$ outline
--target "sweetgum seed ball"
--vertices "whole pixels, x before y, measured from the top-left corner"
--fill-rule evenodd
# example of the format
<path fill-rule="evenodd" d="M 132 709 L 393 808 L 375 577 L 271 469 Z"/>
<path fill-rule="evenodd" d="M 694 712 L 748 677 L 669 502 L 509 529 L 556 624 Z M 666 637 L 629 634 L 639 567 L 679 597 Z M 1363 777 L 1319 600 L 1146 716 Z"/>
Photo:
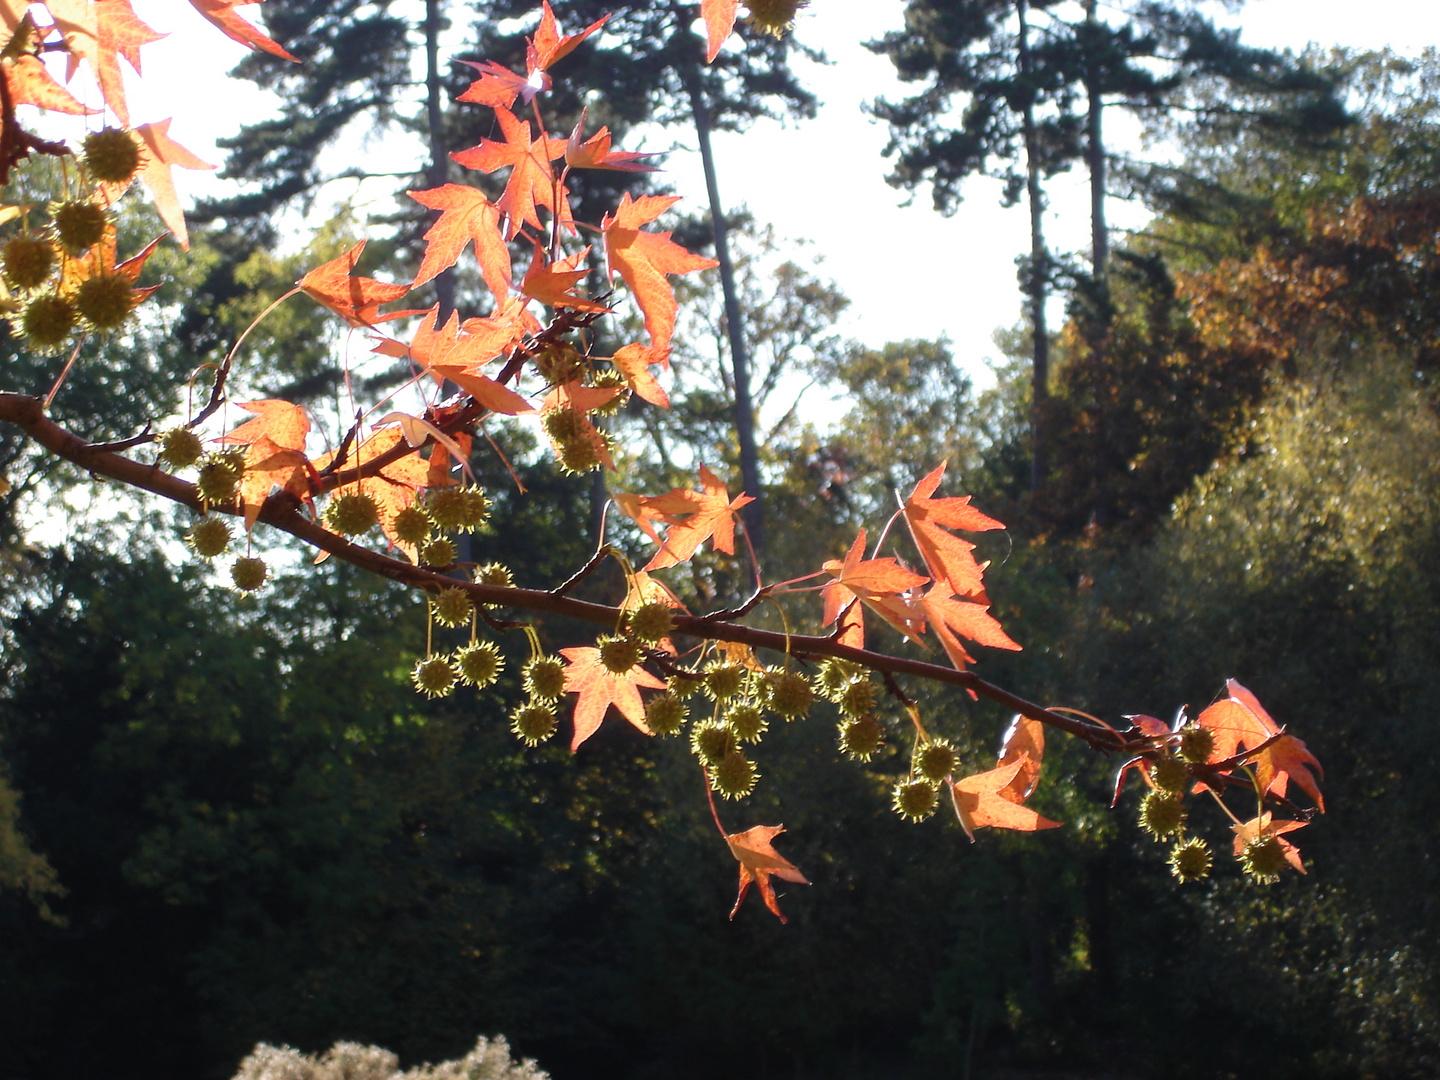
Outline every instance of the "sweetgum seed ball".
<path fill-rule="evenodd" d="M 651 697 L 646 703 L 644 716 L 647 725 L 656 735 L 667 736 L 677 734 L 682 728 L 688 716 L 688 708 L 681 699 L 668 692 Z"/>
<path fill-rule="evenodd" d="M 808 714 L 813 702 L 814 694 L 808 681 L 801 675 L 791 672 L 780 671 L 771 673 L 766 683 L 769 706 L 773 711 L 786 720 L 798 719 Z"/>
<path fill-rule="evenodd" d="M 454 545 L 447 537 L 436 537 L 426 542 L 419 548 L 418 555 L 420 562 L 427 565 L 437 567 L 447 567 L 453 564 L 456 558 L 456 551 Z"/>
<path fill-rule="evenodd" d="M 629 637 L 601 637 L 597 643 L 601 662 L 609 672 L 619 675 L 631 671 L 640 661 L 642 654 L 642 648 L 639 643 Z"/>
<path fill-rule="evenodd" d="M 793 22 L 799 8 L 806 6 L 809 0 L 744 0 L 749 13 L 747 21 L 757 29 L 779 38 Z"/>
<path fill-rule="evenodd" d="M 851 664 L 842 660 L 831 658 L 823 662 L 815 678 L 816 691 L 828 700 L 836 701 L 848 685 L 855 673 Z"/>
<path fill-rule="evenodd" d="M 512 714 L 511 731 L 528 746 L 535 746 L 551 737 L 557 728 L 555 710 L 550 706 L 541 702 L 530 701 L 518 706 Z"/>
<path fill-rule="evenodd" d="M 584 436 L 584 427 L 580 414 L 575 410 L 568 407 L 553 409 L 544 413 L 542 417 L 542 425 L 551 439 L 558 443 L 563 442 Z"/>
<path fill-rule="evenodd" d="M 1189 726 L 1182 732 L 1179 752 L 1182 759 L 1192 764 L 1203 764 L 1207 762 L 1214 748 L 1214 735 L 1207 729 L 1195 726 Z"/>
<path fill-rule="evenodd" d="M 134 309 L 134 293 L 128 280 L 118 275 L 101 275 L 86 278 L 76 290 L 74 301 L 78 313 L 94 328 L 101 331 L 114 330 L 123 325 Z"/>
<path fill-rule="evenodd" d="M 643 604 L 630 612 L 628 619 L 628 627 L 630 634 L 638 640 L 652 645 L 664 638 L 673 630 L 674 622 L 670 607 L 662 601 L 652 601 Z"/>
<path fill-rule="evenodd" d="M 754 764 L 740 752 L 734 752 L 727 755 L 708 769 L 712 785 L 716 791 L 726 798 L 735 799 L 749 795 L 758 780 L 758 773 Z"/>
<path fill-rule="evenodd" d="M 1250 841 L 1246 844 L 1241 857 L 1242 870 L 1258 882 L 1268 884 L 1279 880 L 1281 874 L 1287 864 L 1285 853 L 1278 838 L 1271 836 L 1264 836 Z"/>
<path fill-rule="evenodd" d="M 1209 875 L 1212 865 L 1212 856 L 1204 840 L 1197 837 L 1192 837 L 1174 846 L 1168 860 L 1173 876 L 1182 883 L 1205 878 Z"/>
<path fill-rule="evenodd" d="M 564 692 L 565 672 L 564 662 L 557 656 L 535 656 L 523 668 L 524 686 L 531 697 L 541 700 L 552 701 L 559 699 Z"/>
<path fill-rule="evenodd" d="M 36 288 L 47 280 L 55 264 L 55 255 L 53 244 L 36 236 L 19 236 L 7 242 L 0 251 L 0 262 L 6 278 L 17 288 L 27 289 Z"/>
<path fill-rule="evenodd" d="M 323 522 L 331 531 L 348 537 L 362 535 L 375 527 L 379 522 L 378 508 L 373 498 L 367 494 L 359 491 L 352 491 L 332 497 L 322 515 Z"/>
<path fill-rule="evenodd" d="M 1140 818 L 1142 827 L 1159 839 L 1172 835 L 1182 829 L 1186 816 L 1186 812 L 1182 799 L 1177 795 L 1157 790 L 1147 793 L 1141 805 Z"/>
<path fill-rule="evenodd" d="M 173 469 L 185 468 L 197 462 L 204 451 L 203 440 L 192 430 L 185 427 L 175 427 L 163 432 L 160 437 L 160 458 Z"/>
<path fill-rule="evenodd" d="M 476 583 L 505 588 L 513 587 L 514 583 L 512 574 L 509 568 L 500 562 L 492 562 L 476 568 L 473 579 Z"/>
<path fill-rule="evenodd" d="M 936 784 L 917 778 L 910 778 L 897 783 L 892 794 L 892 804 L 897 813 L 908 820 L 915 821 L 923 820 L 933 812 L 937 803 L 938 790 Z"/>
<path fill-rule="evenodd" d="M 100 131 L 89 133 L 82 143 L 83 163 L 91 178 L 102 182 L 117 183 L 129 180 L 139 168 L 141 159 L 139 146 L 132 133 L 119 129 L 107 127 Z"/>
<path fill-rule="evenodd" d="M 263 558 L 244 556 L 236 559 L 231 568 L 232 581 L 236 588 L 245 592 L 253 592 L 262 586 L 267 576 L 267 567 Z"/>
<path fill-rule="evenodd" d="M 496 646 L 490 642 L 478 642 L 459 649 L 455 656 L 455 663 L 461 680 L 469 685 L 481 688 L 488 686 L 495 682 L 504 666 L 504 660 Z"/>
<path fill-rule="evenodd" d="M 719 663 L 710 667 L 705 674 L 705 689 L 708 695 L 717 701 L 726 701 L 739 692 L 744 678 L 744 670 L 740 665 L 731 663 Z"/>
<path fill-rule="evenodd" d="M 482 526 L 489 511 L 489 501 L 480 488 L 456 486 L 433 489 L 427 494 L 424 504 L 424 510 L 436 528 L 441 531 L 473 532 Z"/>
<path fill-rule="evenodd" d="M 196 482 L 200 496 L 207 505 L 230 503 L 236 498 L 243 475 L 243 456 L 239 460 L 239 466 L 237 470 L 235 456 L 227 452 L 206 454 L 201 464 Z"/>
<path fill-rule="evenodd" d="M 1151 771 L 1151 778 L 1160 789 L 1169 792 L 1178 792 L 1182 790 L 1188 777 L 1188 771 L 1183 762 L 1169 755 L 1156 759 Z"/>
<path fill-rule="evenodd" d="M 839 729 L 839 747 L 842 752 L 853 758 L 866 761 L 879 750 L 884 741 L 884 727 L 872 714 L 841 722 Z"/>
<path fill-rule="evenodd" d="M 669 692 L 682 700 L 688 699 L 701 691 L 705 685 L 705 678 L 702 673 L 684 669 L 670 676 L 667 683 Z"/>
<path fill-rule="evenodd" d="M 561 342 L 548 344 L 533 354 L 532 361 L 538 373 L 552 385 L 577 379 L 584 371 L 584 361 L 576 349 L 570 344 Z"/>
<path fill-rule="evenodd" d="M 941 740 L 931 742 L 920 748 L 915 757 L 916 772 L 927 781 L 938 782 L 953 773 L 957 761 L 957 756 L 953 748 L 947 743 Z"/>
<path fill-rule="evenodd" d="M 431 610 L 435 621 L 446 627 L 456 627 L 469 620 L 473 611 L 473 604 L 469 596 L 463 589 L 452 586 L 443 588 L 431 601 Z"/>
<path fill-rule="evenodd" d="M 556 447 L 559 464 L 564 472 L 579 475 L 593 471 L 602 465 L 600 454 L 590 438 L 582 435 L 562 441 L 556 440 Z"/>
<path fill-rule="evenodd" d="M 206 517 L 192 527 L 186 538 L 189 545 L 201 557 L 211 559 L 223 554 L 229 547 L 232 537 L 231 529 L 228 523 L 222 519 L 213 517 Z"/>
<path fill-rule="evenodd" d="M 758 742 L 763 734 L 768 729 L 768 724 L 761 709 L 753 703 L 743 702 L 730 709 L 725 715 L 725 720 L 738 739 L 745 742 Z"/>
<path fill-rule="evenodd" d="M 66 342 L 77 321 L 77 314 L 73 305 L 67 300 L 53 293 L 46 293 L 32 299 L 25 307 L 21 319 L 21 328 L 30 347 L 43 352 L 55 350 Z"/>
<path fill-rule="evenodd" d="M 692 728 L 691 741 L 693 751 L 704 765 L 713 765 L 737 749 L 733 732 L 725 725 L 709 721 Z"/>
<path fill-rule="evenodd" d="M 412 505 L 397 512 L 391 520 L 391 532 L 401 542 L 416 545 L 424 544 L 430 537 L 432 529 L 429 518 L 421 508 Z"/>
<path fill-rule="evenodd" d="M 416 689 L 430 698 L 445 696 L 451 693 L 457 680 L 457 674 L 450 662 L 443 656 L 434 655 L 418 660 L 411 676 Z"/>
<path fill-rule="evenodd" d="M 850 717 L 865 715 L 873 710 L 877 699 L 876 685 L 866 676 L 851 680 L 839 694 L 837 702 L 843 714 Z"/>
<path fill-rule="evenodd" d="M 58 238 L 67 251 L 73 255 L 82 254 L 101 240 L 109 220 L 103 208 L 91 202 L 77 200 L 59 204 L 52 209 L 52 218 Z"/>

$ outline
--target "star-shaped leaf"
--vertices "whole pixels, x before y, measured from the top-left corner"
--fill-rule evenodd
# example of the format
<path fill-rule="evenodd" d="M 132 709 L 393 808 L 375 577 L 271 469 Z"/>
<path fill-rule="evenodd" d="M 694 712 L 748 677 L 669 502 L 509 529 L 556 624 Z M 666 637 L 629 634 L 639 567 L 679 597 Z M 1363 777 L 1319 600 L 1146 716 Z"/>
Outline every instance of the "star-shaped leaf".
<path fill-rule="evenodd" d="M 774 850 L 773 839 L 785 831 L 783 826 L 756 826 L 744 832 L 726 835 L 726 840 L 732 853 L 739 863 L 739 882 L 737 898 L 730 915 L 732 921 L 739 909 L 752 882 L 756 884 L 768 910 L 784 924 L 787 918 L 781 913 L 771 880 L 772 876 L 797 884 L 810 884 L 798 868 Z"/>
<path fill-rule="evenodd" d="M 948 584 L 936 581 L 920 601 L 923 610 L 952 663 L 959 670 L 965 670 L 965 663 L 973 663 L 974 659 L 968 655 L 959 639 L 963 637 L 986 646 L 1013 651 L 1021 651 L 1021 646 L 1010 638 L 984 605 L 955 598 Z"/>
<path fill-rule="evenodd" d="M 159 122 L 141 125 L 134 130 L 141 138 L 147 152 L 143 157 L 139 178 L 149 191 L 161 218 L 183 248 L 188 248 L 188 233 L 178 195 L 175 188 L 171 168 L 176 167 L 194 170 L 208 170 L 216 167 L 203 161 L 169 137 L 170 118 Z"/>
<path fill-rule="evenodd" d="M 33 105 L 46 110 L 74 115 L 87 115 L 98 111 L 86 107 L 52 77 L 41 61 L 35 55 L 24 54 L 13 59 L 3 59 L 3 72 L 12 105 Z"/>
<path fill-rule="evenodd" d="M 1206 708 L 1195 721 L 1199 726 L 1211 732 L 1215 742 L 1209 760 L 1215 762 L 1226 760 L 1239 752 L 1270 743 L 1251 758 L 1261 790 L 1285 797 L 1291 779 L 1306 792 L 1323 813 L 1324 804 L 1315 773 L 1323 774 L 1320 764 L 1300 739 L 1283 732 L 1253 694 L 1235 680 L 1227 680 L 1228 696 Z"/>
<path fill-rule="evenodd" d="M 611 672 L 601 660 L 600 650 L 595 647 L 577 647 L 560 650 L 567 662 L 564 690 L 578 695 L 574 710 L 574 731 L 571 746 L 573 752 L 597 731 L 611 704 L 633 725 L 644 734 L 653 734 L 645 723 L 644 706 L 639 694 L 639 687 L 663 689 L 666 683 L 637 665 L 622 673 Z"/>
<path fill-rule="evenodd" d="M 586 312 L 609 312 L 609 308 L 605 305 L 578 295 L 572 291 L 575 285 L 590 272 L 588 267 L 582 265 L 589 246 L 561 260 L 549 263 L 545 261 L 544 249 L 537 243 L 531 265 L 522 280 L 521 289 L 523 295 L 551 307 Z"/>
<path fill-rule="evenodd" d="M 236 8 L 260 2 L 260 0 L 189 0 L 193 7 L 205 18 L 233 40 L 250 48 L 264 51 L 283 59 L 299 63 L 298 59 L 235 12 Z"/>
<path fill-rule="evenodd" d="M 410 291 L 410 283 L 383 283 L 371 278 L 355 275 L 354 271 L 366 242 L 362 240 L 344 254 L 305 274 L 297 284 L 305 293 L 343 318 L 350 325 L 356 327 L 370 326 L 397 317 L 399 313 L 381 316 L 378 309 L 382 304 L 392 302 Z"/>
<path fill-rule="evenodd" d="M 87 62 L 98 83 L 105 102 L 125 126 L 130 122 L 119 61 L 122 56 L 139 75 L 141 68 L 139 47 L 166 36 L 156 32 L 136 16 L 128 0 L 47 0 L 46 5 L 69 47 L 66 80 L 72 79 L 82 58 Z M 183 227 L 176 234 L 183 235 Z"/>
<path fill-rule="evenodd" d="M 1237 858 L 1243 854 L 1246 847 L 1252 841 L 1266 837 L 1275 837 L 1288 864 L 1302 874 L 1306 873 L 1297 847 L 1282 835 L 1304 827 L 1308 822 L 1290 820 L 1273 821 L 1271 812 L 1265 812 L 1249 821 L 1231 827 L 1234 834 L 1233 851 Z"/>
<path fill-rule="evenodd" d="M 669 350 L 652 348 L 635 343 L 620 347 L 610 361 L 621 374 L 632 391 L 643 400 L 663 408 L 669 408 L 669 397 L 659 384 L 650 368 L 657 365 L 667 370 L 669 365 Z"/>
<path fill-rule="evenodd" d="M 917 598 L 908 594 L 930 579 L 903 568 L 894 558 L 864 559 L 866 531 L 861 529 L 844 560 L 828 560 L 823 568 L 835 578 L 821 590 L 824 607 L 823 625 L 830 625 L 844 612 L 852 608 L 857 599 L 896 630 L 917 643 L 922 643 L 925 614 Z"/>
<path fill-rule="evenodd" d="M 706 25 L 707 35 L 706 63 L 713 62 L 723 43 L 732 32 L 737 12 L 738 0 L 701 0 L 701 13 Z"/>
<path fill-rule="evenodd" d="M 1047 819 L 1013 799 L 1014 783 L 1026 767 L 1027 758 L 1023 754 L 1019 759 L 1005 765 L 949 783 L 953 803 L 963 828 L 973 842 L 975 829 L 989 827 L 1029 831 L 1059 827 L 1061 823 Z"/>
<path fill-rule="evenodd" d="M 412 287 L 418 287 L 455 264 L 467 245 L 473 242 L 484 281 L 499 301 L 508 297 L 511 281 L 511 263 L 509 250 L 500 229 L 501 209 L 476 188 L 448 183 L 437 188 L 406 192 L 410 197 L 430 209 L 441 211 L 440 216 L 425 234 L 425 253 Z"/>
<path fill-rule="evenodd" d="M 506 107 L 497 106 L 494 112 L 505 140 L 482 139 L 478 146 L 451 154 L 452 159 L 463 166 L 489 173 L 508 166 L 512 171 L 497 206 L 506 215 L 507 225 L 505 239 L 513 239 L 525 223 L 541 228 L 536 207 L 543 206 L 568 221 L 569 213 L 563 186 L 558 184 L 550 162 L 564 155 L 565 140 L 543 136 L 538 142 L 532 140 L 530 122 L 517 119 Z"/>
<path fill-rule="evenodd" d="M 657 171 L 655 166 L 646 165 L 643 160 L 655 154 L 611 150 L 612 139 L 607 127 L 602 126 L 590 139 L 582 141 L 585 111 L 582 107 L 582 113 L 566 143 L 565 158 L 567 165 L 572 168 L 586 168 L 633 172 L 650 172 Z"/>
<path fill-rule="evenodd" d="M 654 220 L 678 199 L 670 196 L 644 196 L 634 201 L 626 191 L 617 210 L 602 221 L 608 263 L 611 275 L 619 273 L 644 314 L 646 330 L 654 348 L 667 349 L 674 330 L 677 305 L 666 275 L 687 273 L 716 266 L 715 260 L 693 255 L 670 239 L 670 232 L 652 233 L 643 231 L 640 226 Z"/>
<path fill-rule="evenodd" d="M 307 412 L 302 408 L 287 401 L 274 399 L 232 403 L 239 408 L 257 415 L 254 419 L 247 421 L 218 439 L 219 443 L 247 445 L 269 437 L 278 448 L 303 451 L 311 423 Z"/>
<path fill-rule="evenodd" d="M 955 595 L 986 603 L 982 579 L 982 568 L 973 557 L 974 545 L 952 534 L 947 530 L 985 531 L 1004 528 L 1003 524 L 971 507 L 969 497 L 936 499 L 932 497 L 946 469 L 942 464 L 921 480 L 904 504 L 904 515 L 914 541 L 935 581 L 947 583 Z"/>
<path fill-rule="evenodd" d="M 643 497 L 642 502 L 649 510 L 658 512 L 669 525 L 664 543 L 643 569 L 647 572 L 689 560 L 704 541 L 710 538 L 714 549 L 729 554 L 734 554 L 734 513 L 752 501 L 752 497 L 742 494 L 731 500 L 725 485 L 702 463 L 698 469 L 702 491 L 677 488 L 664 496 Z"/>

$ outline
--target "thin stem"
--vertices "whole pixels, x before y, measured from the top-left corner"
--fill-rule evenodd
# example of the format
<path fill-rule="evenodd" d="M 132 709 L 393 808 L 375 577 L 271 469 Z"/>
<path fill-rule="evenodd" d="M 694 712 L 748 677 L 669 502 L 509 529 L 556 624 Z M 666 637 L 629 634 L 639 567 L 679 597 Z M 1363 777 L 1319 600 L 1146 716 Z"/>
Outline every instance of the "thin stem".
<path fill-rule="evenodd" d="M 708 772 L 702 764 L 701 769 L 704 781 L 707 799 L 712 818 L 720 834 L 728 843 L 729 837 L 719 817 L 718 812 L 713 796 L 713 792 L 710 782 Z"/>

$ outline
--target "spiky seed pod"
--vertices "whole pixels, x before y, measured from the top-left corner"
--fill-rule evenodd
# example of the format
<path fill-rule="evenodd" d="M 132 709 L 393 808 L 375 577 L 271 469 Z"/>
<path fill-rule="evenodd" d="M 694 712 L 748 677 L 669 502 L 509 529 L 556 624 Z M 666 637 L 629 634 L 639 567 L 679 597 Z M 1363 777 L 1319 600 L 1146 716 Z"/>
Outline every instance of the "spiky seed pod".
<path fill-rule="evenodd" d="M 861 676 L 850 681 L 841 692 L 836 701 L 843 715 L 850 717 L 857 717 L 873 711 L 878 698 L 877 686 L 866 676 Z"/>
<path fill-rule="evenodd" d="M 498 649 L 492 642 L 482 641 L 464 646 L 455 653 L 454 661 L 461 681 L 468 685 L 480 688 L 486 687 L 495 682 L 504 667 L 504 659 Z"/>
<path fill-rule="evenodd" d="M 815 690 L 828 700 L 836 701 L 851 681 L 859 672 L 858 666 L 848 661 L 835 658 L 829 658 L 823 662 L 815 678 Z"/>
<path fill-rule="evenodd" d="M 199 460 L 204 451 L 203 441 L 192 429 L 185 427 L 173 427 L 161 433 L 159 440 L 161 460 L 174 469 L 186 468 Z"/>
<path fill-rule="evenodd" d="M 958 760 L 958 756 L 952 745 L 941 738 L 922 745 L 915 753 L 914 764 L 916 772 L 926 781 L 939 782 L 952 773 Z"/>
<path fill-rule="evenodd" d="M 755 765 L 741 753 L 737 751 L 726 755 L 708 769 L 710 779 L 713 789 L 727 799 L 738 799 L 750 794 L 759 778 Z"/>
<path fill-rule="evenodd" d="M 892 805 L 896 812 L 908 820 L 919 821 L 928 817 L 934 812 L 938 799 L 938 785 L 922 779 L 912 777 L 899 781 L 895 786 L 892 793 Z"/>
<path fill-rule="evenodd" d="M 601 663 L 613 674 L 620 675 L 631 671 L 640 661 L 643 655 L 643 647 L 632 638 L 621 636 L 602 636 L 597 641 Z"/>
<path fill-rule="evenodd" d="M 72 255 L 82 254 L 101 240 L 108 222 L 108 217 L 103 208 L 92 202 L 84 200 L 73 200 L 51 206 L 51 214 L 55 231 L 63 247 Z"/>
<path fill-rule="evenodd" d="M 196 485 L 204 505 L 228 504 L 234 501 L 238 494 L 244 471 L 243 453 L 238 457 L 230 451 L 211 451 L 201 459 Z"/>
<path fill-rule="evenodd" d="M 1183 801 L 1178 795 L 1158 790 L 1152 790 L 1146 794 L 1140 809 L 1140 822 L 1143 828 L 1150 833 L 1158 840 L 1179 832 L 1183 827 L 1186 816 L 1186 812 Z"/>
<path fill-rule="evenodd" d="M 1182 883 L 1205 878 L 1209 875 L 1213 862 L 1210 850 L 1204 840 L 1198 837 L 1191 837 L 1176 844 L 1169 855 L 1168 862 L 1172 875 Z"/>
<path fill-rule="evenodd" d="M 682 669 L 669 676 L 667 683 L 669 691 L 681 700 L 685 700 L 700 692 L 705 687 L 705 677 L 702 673 L 686 669 Z"/>
<path fill-rule="evenodd" d="M 1151 771 L 1151 778 L 1159 789 L 1172 793 L 1182 791 L 1188 778 L 1188 770 L 1182 761 L 1168 754 L 1157 758 L 1154 762 Z"/>
<path fill-rule="evenodd" d="M 17 288 L 30 289 L 38 287 L 47 280 L 56 263 L 55 251 L 52 243 L 40 237 L 29 235 L 20 235 L 8 241 L 0 251 L 0 264 L 7 279 Z"/>
<path fill-rule="evenodd" d="M 709 766 L 719 762 L 728 754 L 738 750 L 734 734 L 727 725 L 711 721 L 707 721 L 693 727 L 691 731 L 691 742 L 692 750 L 702 763 Z"/>
<path fill-rule="evenodd" d="M 549 410 L 542 415 L 542 424 L 548 436 L 557 444 L 584 437 L 585 427 L 581 413 L 571 408 L 563 407 Z"/>
<path fill-rule="evenodd" d="M 377 504 L 371 496 L 361 491 L 350 491 L 331 498 L 322 515 L 322 521 L 330 531 L 346 536 L 358 536 L 368 532 L 379 524 L 379 516 Z"/>
<path fill-rule="evenodd" d="M 808 5 L 808 0 L 744 0 L 749 13 L 745 20 L 760 31 L 778 38 L 782 36 L 793 24 L 797 11 Z"/>
<path fill-rule="evenodd" d="M 797 673 L 782 671 L 773 671 L 767 675 L 765 682 L 766 703 L 771 710 L 786 720 L 793 720 L 807 716 L 815 696 L 808 680 Z"/>
<path fill-rule="evenodd" d="M 491 562 L 475 568 L 473 579 L 476 583 L 497 587 L 509 588 L 514 586 L 513 577 L 509 568 L 500 562 Z"/>
<path fill-rule="evenodd" d="M 421 545 L 418 551 L 418 557 L 421 563 L 433 567 L 447 567 L 453 564 L 456 558 L 456 550 L 452 541 L 446 537 L 441 536 L 432 538 Z"/>
<path fill-rule="evenodd" d="M 196 523 L 186 536 L 187 543 L 201 558 L 212 559 L 224 553 L 228 550 L 232 537 L 230 526 L 225 520 L 217 517 L 205 517 Z"/>
<path fill-rule="evenodd" d="M 562 342 L 550 342 L 532 355 L 532 361 L 537 371 L 549 384 L 554 385 L 579 378 L 585 370 L 584 360 L 572 344 Z"/>
<path fill-rule="evenodd" d="M 107 126 L 100 131 L 87 134 L 82 143 L 83 164 L 90 177 L 94 180 L 109 183 L 119 183 L 131 179 L 140 167 L 141 157 L 139 144 L 131 132 Z"/>
<path fill-rule="evenodd" d="M 469 595 L 460 587 L 450 586 L 442 589 L 431 601 L 431 612 L 436 622 L 445 627 L 456 627 L 470 620 L 474 607 Z"/>
<path fill-rule="evenodd" d="M 677 734 L 683 727 L 688 717 L 688 708 L 683 701 L 672 693 L 667 692 L 651 697 L 645 704 L 645 723 L 656 735 L 667 736 Z"/>
<path fill-rule="evenodd" d="M 731 707 L 725 714 L 725 721 L 741 742 L 758 743 L 769 726 L 762 709 L 752 702 L 744 701 Z"/>
<path fill-rule="evenodd" d="M 528 746 L 535 746 L 553 736 L 557 726 L 555 709 L 549 704 L 532 700 L 515 707 L 511 715 L 511 732 Z"/>
<path fill-rule="evenodd" d="M 452 692 L 457 681 L 457 674 L 449 659 L 442 655 L 432 655 L 418 660 L 411 674 L 412 681 L 417 690 L 429 698 L 445 697 Z"/>
<path fill-rule="evenodd" d="M 1203 764 L 1207 762 L 1214 748 L 1214 735 L 1207 729 L 1192 725 L 1185 728 L 1181 736 L 1179 754 L 1184 761 L 1193 764 Z"/>
<path fill-rule="evenodd" d="M 431 537 L 432 528 L 429 518 L 418 506 L 412 505 L 397 512 L 391 519 L 391 531 L 398 541 L 414 545 L 421 545 Z"/>
<path fill-rule="evenodd" d="M 1278 881 L 1287 864 L 1287 860 L 1279 839 L 1274 836 L 1261 836 L 1249 841 L 1245 846 L 1240 857 L 1241 866 L 1244 873 L 1259 883 L 1270 884 Z"/>
<path fill-rule="evenodd" d="M 594 471 L 603 464 L 599 451 L 590 438 L 583 435 L 574 438 L 555 442 L 558 462 L 564 472 L 580 475 Z"/>
<path fill-rule="evenodd" d="M 844 721 L 839 726 L 839 747 L 842 752 L 851 757 L 862 761 L 871 759 L 884 743 L 884 727 L 872 714 Z"/>
<path fill-rule="evenodd" d="M 628 401 L 630 396 L 624 376 L 617 369 L 609 368 L 598 372 L 593 379 L 593 387 L 604 389 L 614 388 L 620 391 L 614 398 L 593 410 L 595 415 L 606 417 L 617 415 Z"/>
<path fill-rule="evenodd" d="M 266 580 L 268 569 L 264 560 L 259 557 L 243 556 L 236 559 L 231 568 L 231 579 L 236 588 L 244 592 L 252 592 L 258 590 Z"/>
<path fill-rule="evenodd" d="M 135 308 L 135 294 L 128 279 L 117 274 L 99 274 L 85 279 L 76 289 L 74 300 L 77 312 L 90 326 L 99 331 L 111 331 L 123 326 Z"/>
<path fill-rule="evenodd" d="M 565 672 L 564 662 L 559 657 L 542 655 L 533 657 L 527 662 L 523 670 L 524 687 L 531 697 L 544 701 L 558 700 L 564 694 Z"/>
<path fill-rule="evenodd" d="M 78 317 L 74 305 L 68 300 L 54 293 L 44 293 L 33 298 L 26 305 L 20 317 L 20 327 L 30 348 L 40 352 L 50 352 L 58 349 L 66 343 L 77 322 Z"/>
<path fill-rule="evenodd" d="M 244 446 L 225 446 L 211 452 L 211 458 L 225 466 L 238 478 L 243 476 L 246 468 L 246 450 Z"/>
<path fill-rule="evenodd" d="M 707 696 L 718 702 L 723 702 L 728 700 L 739 692 L 744 680 L 745 670 L 740 664 L 721 662 L 710 665 L 705 674 L 704 688 Z"/>
<path fill-rule="evenodd" d="M 627 624 L 629 633 L 638 640 L 647 644 L 653 644 L 665 638 L 674 628 L 672 609 L 662 601 L 652 601 L 642 604 L 628 613 Z"/>
<path fill-rule="evenodd" d="M 481 488 L 466 486 L 448 486 L 429 490 L 422 507 L 437 530 L 448 532 L 474 532 L 482 526 L 490 510 L 490 503 Z"/>

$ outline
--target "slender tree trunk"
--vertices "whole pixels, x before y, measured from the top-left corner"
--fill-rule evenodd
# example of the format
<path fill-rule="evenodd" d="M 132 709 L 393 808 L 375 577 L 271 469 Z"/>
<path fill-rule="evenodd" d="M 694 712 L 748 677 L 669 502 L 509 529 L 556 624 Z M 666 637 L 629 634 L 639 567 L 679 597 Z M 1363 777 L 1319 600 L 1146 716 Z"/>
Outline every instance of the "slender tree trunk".
<path fill-rule="evenodd" d="M 1100 71 L 1096 55 L 1100 39 L 1096 0 L 1086 0 L 1086 42 L 1087 136 L 1086 157 L 1090 183 L 1092 237 L 1092 270 L 1098 291 L 1108 310 L 1108 286 L 1107 282 L 1109 247 L 1105 203 L 1107 166 L 1102 127 L 1104 105 Z"/>
<path fill-rule="evenodd" d="M 442 83 L 438 57 L 441 20 L 439 0 L 426 0 L 425 25 L 426 87 L 426 118 L 430 159 L 425 169 L 426 185 L 432 189 L 447 183 L 449 158 L 445 148 L 442 106 Z M 439 306 L 436 325 L 443 325 L 455 305 L 454 275 L 450 268 L 435 278 L 433 282 Z"/>
<path fill-rule="evenodd" d="M 1028 33 L 1028 0 L 1017 0 L 1019 72 L 1024 94 L 1022 121 L 1026 158 L 1026 187 L 1030 218 L 1031 250 L 1029 273 L 1025 286 L 1029 297 L 1029 310 L 1033 336 L 1032 399 L 1032 442 L 1031 489 L 1039 489 L 1047 469 L 1047 436 L 1045 420 L 1048 402 L 1049 345 L 1045 309 L 1048 291 L 1049 259 L 1043 232 L 1044 197 L 1040 182 L 1039 150 L 1034 109 L 1035 91 Z"/>
<path fill-rule="evenodd" d="M 755 418 L 750 383 L 749 359 L 733 264 L 728 245 L 728 232 L 718 190 L 712 146 L 709 113 L 695 63 L 692 59 L 685 65 L 683 72 L 694 118 L 704 173 L 723 293 L 727 335 L 732 360 L 735 406 L 734 418 L 738 442 L 743 491 L 755 499 L 742 510 L 746 530 L 751 544 L 758 554 L 763 545 L 763 508 L 755 434 Z"/>

